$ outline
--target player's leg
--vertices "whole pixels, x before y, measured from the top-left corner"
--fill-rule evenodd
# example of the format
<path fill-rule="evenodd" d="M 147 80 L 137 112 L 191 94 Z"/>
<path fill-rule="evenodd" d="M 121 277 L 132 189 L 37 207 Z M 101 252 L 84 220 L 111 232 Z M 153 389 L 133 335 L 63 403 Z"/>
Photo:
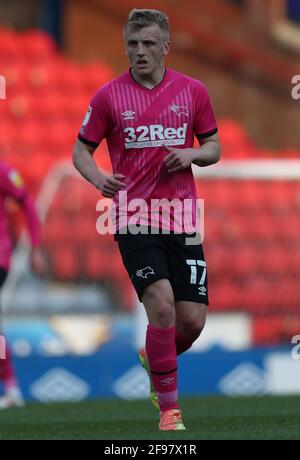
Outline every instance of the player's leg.
<path fill-rule="evenodd" d="M 204 258 L 203 250 L 201 245 L 189 247 L 185 245 L 185 235 L 174 235 L 165 236 L 163 240 L 163 247 L 167 250 L 168 264 L 170 272 L 170 282 L 175 302 L 175 322 L 176 328 L 173 328 L 174 338 L 172 352 L 174 357 L 174 351 L 179 354 L 187 350 L 197 338 L 200 334 L 205 324 L 206 310 L 208 303 L 207 287 L 206 266 Z M 184 430 L 185 428 L 182 422 L 180 408 L 174 408 L 160 413 L 160 429 L 163 430 Z M 146 310 L 151 310 L 151 306 L 146 306 Z M 158 297 L 155 302 L 159 303 Z M 176 397 L 177 395 L 177 385 L 176 387 Z"/>
<path fill-rule="evenodd" d="M 156 350 L 161 347 L 156 343 L 160 340 L 160 334 L 170 336 L 171 345 L 175 340 L 174 334 L 175 314 L 174 299 L 172 289 L 170 283 L 167 279 L 161 279 L 148 285 L 140 295 L 145 308 L 149 323 L 147 328 L 146 339 L 146 346 L 139 351 L 139 359 L 142 365 L 149 375 L 150 383 L 150 398 L 154 407 L 158 410 L 162 409 L 162 401 L 159 402 L 157 377 L 150 370 L 157 368 L 161 369 L 166 363 L 155 363 L 158 355 Z M 177 366 L 171 362 L 171 368 L 173 369 Z"/>
<path fill-rule="evenodd" d="M 205 325 L 207 308 L 206 304 L 187 301 L 175 301 L 176 311 L 176 330 L 175 337 L 177 356 L 183 353 L 190 348 L 200 335 Z"/>
<path fill-rule="evenodd" d="M 175 342 L 175 308 L 173 292 L 169 279 L 161 279 L 147 286 L 143 292 L 142 299 L 145 307 L 149 322 L 146 335 L 146 352 L 153 386 L 157 394 L 160 411 L 160 422 L 159 426 L 160 430 L 184 430 L 185 428 L 182 422 L 180 409 L 178 403 L 177 362 L 177 358 Z"/>
<path fill-rule="evenodd" d="M 146 287 L 150 284 L 161 279 L 166 279 L 169 275 L 167 264 L 162 258 L 164 257 L 157 235 L 145 234 L 132 235 L 127 228 L 127 234 L 117 234 L 115 238 L 118 244 L 120 253 L 121 254 L 124 266 L 136 291 L 140 301 L 143 302 L 142 295 Z M 155 409 L 159 411 L 159 406 L 157 393 L 153 385 L 149 364 L 145 346 L 139 352 L 138 356 L 141 364 L 148 374 L 150 385 L 150 399 Z"/>
<path fill-rule="evenodd" d="M 153 385 L 158 397 L 159 406 L 161 411 L 178 408 L 177 379 L 177 358 L 175 344 L 175 307 L 173 293 L 169 280 L 165 279 L 161 279 L 149 285 L 143 292 L 142 299 L 147 315 L 149 323 L 147 327 L 146 338 L 146 352 L 150 370 Z"/>
<path fill-rule="evenodd" d="M 165 242 L 169 251 L 169 256 L 172 288 L 174 293 L 176 310 L 176 344 L 177 354 L 180 354 L 190 348 L 194 342 L 199 336 L 205 325 L 208 300 L 207 271 L 203 249 L 201 244 L 193 245 L 186 245 L 186 235 L 175 235 L 169 237 Z"/>
<path fill-rule="evenodd" d="M 4 389 L 4 395 L 0 399 L 0 409 L 5 409 L 9 407 L 16 406 L 21 406 L 24 404 L 22 396 L 19 387 L 14 369 L 12 360 L 12 356 L 8 346 L 6 344 L 6 354 L 5 359 L 0 359 L 0 381 L 2 382 Z M 7 275 L 7 271 L 3 268 L 0 268 L 0 294 L 1 292 L 1 288 L 5 281 Z M 0 315 L 2 316 L 1 311 L 1 303 L 0 306 Z M 1 325 L 2 323 L 2 317 L 1 318 Z M 1 329 L 0 333 L 2 333 Z"/>
<path fill-rule="evenodd" d="M 8 346 L 6 346 L 6 358 L 0 361 L 0 379 L 2 380 L 4 389 L 4 395 L 0 399 L 0 409 L 5 409 L 11 407 L 21 407 L 24 405 L 24 401 L 22 395 L 15 373 L 13 365 L 12 358 L 10 350 Z"/>
<path fill-rule="evenodd" d="M 177 358 L 175 344 L 175 308 L 173 292 L 169 280 L 168 260 L 158 235 L 132 235 L 118 235 L 117 239 L 124 265 L 136 290 L 139 298 L 145 307 L 149 322 L 146 335 L 146 346 L 145 351 L 140 352 L 140 359 L 144 368 L 148 371 L 153 391 L 156 395 L 161 412 L 178 411 L 177 394 Z M 169 423 L 170 429 L 182 429 L 176 417 L 176 424 Z"/>

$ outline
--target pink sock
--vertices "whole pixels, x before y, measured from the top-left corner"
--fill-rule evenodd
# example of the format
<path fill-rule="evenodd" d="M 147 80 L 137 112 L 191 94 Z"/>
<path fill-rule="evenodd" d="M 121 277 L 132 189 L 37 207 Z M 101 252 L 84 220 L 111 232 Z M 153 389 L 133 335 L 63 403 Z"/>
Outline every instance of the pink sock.
<path fill-rule="evenodd" d="M 178 409 L 177 370 L 177 359 L 175 343 L 175 327 L 165 328 L 159 328 L 149 324 L 147 328 L 146 339 L 146 351 L 152 378 L 153 386 L 157 393 L 160 410 L 164 411 L 172 409 Z"/>
<path fill-rule="evenodd" d="M 180 355 L 181 354 L 190 348 L 194 342 L 194 339 L 188 337 L 184 335 L 176 329 L 175 336 L 176 349 L 177 355 Z"/>
<path fill-rule="evenodd" d="M 12 359 L 10 351 L 8 347 L 6 349 L 6 358 L 0 360 L 0 378 L 3 382 L 4 387 L 6 391 L 13 387 L 14 388 L 18 386 L 12 362 Z"/>

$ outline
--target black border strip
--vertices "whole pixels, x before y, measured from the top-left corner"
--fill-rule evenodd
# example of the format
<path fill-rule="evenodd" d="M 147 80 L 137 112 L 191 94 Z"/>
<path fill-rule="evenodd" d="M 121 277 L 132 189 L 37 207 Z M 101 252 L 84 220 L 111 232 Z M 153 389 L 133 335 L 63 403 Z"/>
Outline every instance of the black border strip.
<path fill-rule="evenodd" d="M 161 372 L 157 372 L 150 370 L 151 374 L 159 375 L 163 375 L 175 372 L 175 370 L 176 372 L 178 368 L 176 366 L 176 368 L 169 371 Z"/>
<path fill-rule="evenodd" d="M 199 139 L 203 139 L 211 136 L 217 133 L 218 132 L 218 128 L 215 128 L 215 129 L 209 132 L 202 134 L 198 134 L 195 136 Z"/>
<path fill-rule="evenodd" d="M 92 147 L 93 147 L 97 148 L 99 145 L 100 144 L 92 141 L 90 141 L 84 138 L 79 134 L 78 135 L 78 139 L 82 142 Z"/>

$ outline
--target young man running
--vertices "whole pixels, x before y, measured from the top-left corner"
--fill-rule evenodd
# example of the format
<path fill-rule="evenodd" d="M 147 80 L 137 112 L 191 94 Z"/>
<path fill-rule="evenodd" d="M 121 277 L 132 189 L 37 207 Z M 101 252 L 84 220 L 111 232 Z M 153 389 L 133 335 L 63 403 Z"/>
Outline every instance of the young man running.
<path fill-rule="evenodd" d="M 133 9 L 124 28 L 125 48 L 132 68 L 97 91 L 91 101 L 73 152 L 73 162 L 78 171 L 106 197 L 113 198 L 117 212 L 116 237 L 124 264 L 140 299 L 144 305 L 149 322 L 146 335 L 146 345 L 139 355 L 143 367 L 149 372 L 152 400 L 160 412 L 159 430 L 185 430 L 178 401 L 177 380 L 177 356 L 190 348 L 203 329 L 208 305 L 206 265 L 201 244 L 186 245 L 186 237 L 196 231 L 196 192 L 191 165 L 206 166 L 216 163 L 220 158 L 220 147 L 216 123 L 207 89 L 202 83 L 188 76 L 165 67 L 165 58 L 169 51 L 169 28 L 167 15 L 157 10 Z M 106 137 L 113 168 L 113 175 L 107 176 L 97 168 L 93 155 L 99 144 Z M 155 200 L 163 200 L 168 206 L 176 200 L 177 209 L 166 218 Z M 136 232 L 134 216 L 136 200 L 139 200 L 140 210 L 139 217 L 140 233 Z M 193 148 L 194 136 L 200 141 L 201 147 Z M 187 200 L 193 206 L 180 208 Z M 184 226 L 177 222 L 179 217 L 183 218 Z M 124 195 L 128 204 L 124 211 Z"/>

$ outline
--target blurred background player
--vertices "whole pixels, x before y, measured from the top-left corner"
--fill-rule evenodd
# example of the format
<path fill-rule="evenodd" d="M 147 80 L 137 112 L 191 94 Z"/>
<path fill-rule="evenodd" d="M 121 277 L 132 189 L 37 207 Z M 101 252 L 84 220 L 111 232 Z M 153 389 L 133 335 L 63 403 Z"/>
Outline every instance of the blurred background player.
<path fill-rule="evenodd" d="M 0 161 L 0 293 L 9 271 L 14 242 L 8 219 L 8 214 L 6 209 L 7 199 L 13 199 L 17 202 L 24 212 L 32 247 L 30 258 L 31 258 L 31 266 L 34 271 L 39 274 L 43 274 L 45 270 L 45 262 L 39 247 L 40 243 L 40 225 L 33 201 L 27 192 L 20 174 L 14 169 L 2 161 Z M 4 388 L 4 394 L 0 399 L 0 409 L 5 409 L 14 406 L 20 407 L 24 404 L 19 384 L 14 369 L 11 353 L 8 346 L 6 346 L 6 359 L 0 359 L 0 379 Z M 2 335 L 3 312 L 1 312 L 0 332 Z"/>

